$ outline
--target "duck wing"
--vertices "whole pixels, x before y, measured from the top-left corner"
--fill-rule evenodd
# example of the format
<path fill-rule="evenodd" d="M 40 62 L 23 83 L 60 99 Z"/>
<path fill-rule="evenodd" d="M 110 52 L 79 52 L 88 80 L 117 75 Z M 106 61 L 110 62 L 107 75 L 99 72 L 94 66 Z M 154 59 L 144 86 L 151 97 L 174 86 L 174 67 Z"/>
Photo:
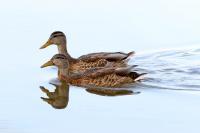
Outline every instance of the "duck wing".
<path fill-rule="evenodd" d="M 110 74 L 115 73 L 115 68 L 111 68 L 113 67 L 109 68 L 92 68 L 85 71 L 86 72 L 72 74 L 70 77 L 74 80 L 82 78 L 95 78 Z"/>
<path fill-rule="evenodd" d="M 101 59 L 106 59 L 106 60 L 111 62 L 114 61 L 120 61 L 124 60 L 133 55 L 134 55 L 134 53 L 136 52 L 132 51 L 128 53 L 118 52 L 105 52 L 93 53 L 85 55 L 79 57 L 78 59 L 86 62 L 91 62 Z"/>
<path fill-rule="evenodd" d="M 138 65 L 133 65 L 133 66 L 118 68 L 113 67 L 99 68 L 94 68 L 87 70 L 86 71 L 81 73 L 77 73 L 70 76 L 74 79 L 85 78 L 95 78 L 100 77 L 111 74 L 116 74 L 122 76 L 130 76 L 128 75 L 132 72 L 131 70 Z M 137 77 L 137 73 L 135 72 L 136 75 L 134 76 Z"/>
<path fill-rule="evenodd" d="M 92 78 L 96 78 L 101 77 L 106 75 L 115 74 L 119 76 L 129 77 L 133 79 L 135 81 L 136 81 L 140 80 L 142 76 L 146 74 L 147 73 L 142 73 L 140 74 L 132 70 L 133 68 L 137 66 L 138 65 L 133 65 L 133 66 L 118 68 L 110 67 L 112 68 L 93 68 L 85 71 L 85 72 L 73 74 L 72 73 L 71 78 L 75 80 L 76 79 Z"/>

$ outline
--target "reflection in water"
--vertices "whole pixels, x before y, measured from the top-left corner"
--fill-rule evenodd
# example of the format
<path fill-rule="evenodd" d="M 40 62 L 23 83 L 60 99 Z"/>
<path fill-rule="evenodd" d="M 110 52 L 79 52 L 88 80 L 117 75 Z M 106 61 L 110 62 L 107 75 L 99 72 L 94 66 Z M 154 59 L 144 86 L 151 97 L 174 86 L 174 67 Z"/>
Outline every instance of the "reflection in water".
<path fill-rule="evenodd" d="M 141 92 L 134 92 L 131 90 L 124 90 L 126 89 L 122 90 L 115 90 L 108 88 L 110 89 L 100 88 L 102 89 L 96 88 L 90 88 L 86 89 L 87 92 L 98 95 L 105 96 L 120 96 L 127 95 L 138 94 Z"/>
<path fill-rule="evenodd" d="M 67 107 L 69 100 L 69 86 L 67 82 L 61 81 L 60 80 L 60 84 L 56 84 L 50 83 L 56 87 L 54 92 L 50 92 L 47 88 L 45 88 L 42 86 L 40 86 L 40 89 L 46 94 L 48 98 L 41 97 L 41 99 L 52 106 L 53 108 L 58 109 L 63 109 Z M 108 88 L 110 89 L 104 88 L 86 88 L 86 92 L 93 94 L 95 94 L 101 96 L 118 96 L 129 95 L 138 94 L 141 92 L 133 92 L 132 90 L 120 89 L 114 89 Z"/>
<path fill-rule="evenodd" d="M 61 84 L 59 85 L 54 84 L 50 83 L 56 87 L 56 88 L 54 92 L 51 92 L 47 89 L 41 86 L 42 87 L 40 87 L 43 92 L 49 97 L 47 98 L 41 97 L 41 99 L 51 105 L 53 105 L 51 106 L 57 109 L 61 109 L 65 108 L 68 104 L 69 98 L 69 85 L 65 82 L 61 82 Z"/>

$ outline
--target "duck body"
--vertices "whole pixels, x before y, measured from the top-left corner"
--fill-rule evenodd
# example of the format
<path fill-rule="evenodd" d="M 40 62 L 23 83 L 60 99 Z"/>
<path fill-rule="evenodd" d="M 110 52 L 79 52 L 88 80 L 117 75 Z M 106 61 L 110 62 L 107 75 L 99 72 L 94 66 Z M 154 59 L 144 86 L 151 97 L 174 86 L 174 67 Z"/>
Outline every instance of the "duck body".
<path fill-rule="evenodd" d="M 71 59 L 70 63 L 69 61 L 70 66 L 69 70 L 71 73 L 75 73 L 84 72 L 90 69 L 95 68 L 112 67 L 126 67 L 127 65 L 128 60 L 127 60 L 129 56 L 130 56 L 134 53 L 132 52 L 128 53 L 128 54 L 120 52 L 111 53 L 107 52 L 109 53 L 103 52 L 99 52 L 101 53 L 94 53 L 86 55 L 84 55 L 76 59 Z"/>
<path fill-rule="evenodd" d="M 48 62 L 41 66 L 43 69 L 43 67 L 52 66 L 57 66 L 59 71 L 59 75 L 58 76 L 60 80 L 65 81 L 70 84 L 72 85 L 89 88 L 104 87 L 123 87 L 128 84 L 133 83 L 141 79 L 141 76 L 145 74 L 144 73 L 140 74 L 136 72 L 132 71 L 135 66 L 123 67 L 120 68 L 116 67 L 110 67 L 96 68 L 92 68 L 83 72 L 77 73 L 70 73 L 70 65 L 69 60 L 65 55 L 61 54 L 55 54 Z"/>
<path fill-rule="evenodd" d="M 66 81 L 70 83 L 72 85 L 86 87 L 110 87 L 112 88 L 117 87 L 119 88 L 124 86 L 125 85 L 138 81 L 143 74 L 138 74 L 137 72 L 133 72 L 128 69 L 130 68 L 101 68 L 99 69 L 91 69 L 86 71 L 82 73 L 71 75 L 68 77 L 61 75 L 61 79 Z"/>
<path fill-rule="evenodd" d="M 69 65 L 70 63 L 69 69 L 70 73 L 75 73 L 84 72 L 90 69 L 94 68 L 105 67 L 107 65 L 108 65 L 106 60 L 104 59 L 99 59 L 101 60 L 97 60 L 93 62 L 86 62 L 81 60 L 77 60 L 74 62 L 70 62 Z"/>

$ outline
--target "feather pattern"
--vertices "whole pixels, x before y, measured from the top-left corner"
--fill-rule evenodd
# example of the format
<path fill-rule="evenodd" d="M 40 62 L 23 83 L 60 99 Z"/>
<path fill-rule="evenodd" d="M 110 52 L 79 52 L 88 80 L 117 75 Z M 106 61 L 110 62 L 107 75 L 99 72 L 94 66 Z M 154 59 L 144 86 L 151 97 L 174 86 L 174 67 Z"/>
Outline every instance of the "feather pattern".
<path fill-rule="evenodd" d="M 121 68 L 123 69 L 111 68 L 94 68 L 96 69 L 91 69 L 86 71 L 82 73 L 74 74 L 70 75 L 68 78 L 63 76 L 61 78 L 68 81 L 70 84 L 78 86 L 93 87 L 121 87 L 126 84 L 133 83 L 135 82 L 137 78 L 138 78 L 145 74 L 139 74 L 136 72 L 130 71 L 130 68 L 125 68 L 127 69 Z"/>
<path fill-rule="evenodd" d="M 100 67 L 123 67 L 127 66 L 128 58 L 134 55 L 134 51 L 128 52 L 130 53 L 116 52 L 102 52 L 92 53 L 85 55 L 81 56 L 78 58 L 74 58 L 68 53 L 67 48 L 67 39 L 64 33 L 60 31 L 54 31 L 50 36 L 48 40 L 41 48 L 42 49 L 47 47 L 53 44 L 56 44 L 59 54 L 63 54 L 68 58 L 70 66 L 70 73 L 74 73 L 83 72 L 91 68 Z"/>

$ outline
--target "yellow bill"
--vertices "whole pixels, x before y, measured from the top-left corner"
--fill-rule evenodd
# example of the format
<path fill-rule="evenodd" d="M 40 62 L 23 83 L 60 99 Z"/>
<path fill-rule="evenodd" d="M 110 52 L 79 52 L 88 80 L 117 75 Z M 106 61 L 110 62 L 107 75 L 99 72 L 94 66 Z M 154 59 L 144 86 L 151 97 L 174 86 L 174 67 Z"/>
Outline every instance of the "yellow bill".
<path fill-rule="evenodd" d="M 49 39 L 44 45 L 39 48 L 42 49 L 43 49 L 49 46 L 50 44 L 51 46 L 51 43 Z"/>
<path fill-rule="evenodd" d="M 40 67 L 42 68 L 50 66 L 53 66 L 55 64 L 51 61 L 49 61 L 47 62 Z"/>

